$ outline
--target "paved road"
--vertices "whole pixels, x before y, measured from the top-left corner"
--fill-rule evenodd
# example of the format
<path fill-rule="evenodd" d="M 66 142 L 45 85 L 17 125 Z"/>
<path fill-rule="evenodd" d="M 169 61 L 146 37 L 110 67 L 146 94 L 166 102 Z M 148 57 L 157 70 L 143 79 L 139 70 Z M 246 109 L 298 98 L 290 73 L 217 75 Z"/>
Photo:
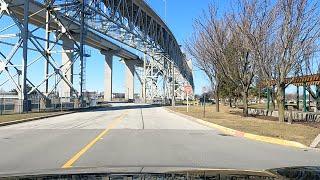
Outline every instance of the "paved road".
<path fill-rule="evenodd" d="M 320 165 L 320 151 L 298 149 L 254 141 L 238 137 L 226 136 L 217 130 L 209 128 L 186 119 L 167 111 L 163 108 L 144 105 L 114 104 L 113 109 L 102 109 L 90 112 L 83 112 L 3 127 L 0 128 L 0 173 L 11 172 L 22 172 L 46 169 L 55 169 L 65 167 L 123 167 L 199 167 L 249 169 L 253 170 L 296 165 Z"/>

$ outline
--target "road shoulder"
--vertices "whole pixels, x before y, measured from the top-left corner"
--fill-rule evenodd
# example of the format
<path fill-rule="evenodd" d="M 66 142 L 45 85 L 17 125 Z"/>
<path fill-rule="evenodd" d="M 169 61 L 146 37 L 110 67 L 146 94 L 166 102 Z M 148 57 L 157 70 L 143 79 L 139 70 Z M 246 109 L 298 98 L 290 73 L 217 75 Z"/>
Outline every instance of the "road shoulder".
<path fill-rule="evenodd" d="M 67 112 L 57 112 L 51 113 L 47 115 L 40 116 L 28 118 L 16 120 L 9 121 L 0 123 L 0 127 L 5 126 L 16 124 L 32 121 L 38 120 L 46 118 L 57 117 L 55 116 L 60 116 L 73 113 L 77 112 L 75 111 L 69 111 Z"/>
<path fill-rule="evenodd" d="M 92 110 L 102 108 L 106 108 L 103 106 L 99 106 L 95 107 L 83 108 L 72 109 L 74 110 L 58 111 L 48 112 L 48 113 L 44 115 L 40 115 L 41 113 L 37 116 L 27 118 L 12 120 L 1 122 L 0 123 L 0 127 L 5 126 L 22 123 L 32 121 L 39 120 L 43 119 L 48 118 L 65 115 L 74 113 L 79 112 L 89 111 Z M 15 115 L 14 113 L 13 115 Z"/>

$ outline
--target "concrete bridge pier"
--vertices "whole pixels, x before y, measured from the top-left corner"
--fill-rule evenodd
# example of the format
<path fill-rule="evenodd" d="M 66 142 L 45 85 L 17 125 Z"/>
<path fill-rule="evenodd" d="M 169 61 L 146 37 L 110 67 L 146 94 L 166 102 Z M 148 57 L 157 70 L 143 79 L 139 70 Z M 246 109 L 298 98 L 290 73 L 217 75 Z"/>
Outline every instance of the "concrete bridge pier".
<path fill-rule="evenodd" d="M 136 61 L 134 60 L 124 60 L 125 66 L 126 64 L 125 71 L 125 93 L 125 98 L 126 100 L 130 100 L 134 99 L 134 77 L 135 67 Z"/>
<path fill-rule="evenodd" d="M 112 69 L 113 55 L 110 51 L 106 51 L 102 50 L 101 53 L 102 54 L 105 56 L 105 62 L 104 79 L 104 101 L 112 101 Z"/>
<path fill-rule="evenodd" d="M 63 74 L 71 83 L 72 85 L 73 81 L 73 58 L 74 42 L 73 40 L 65 36 L 63 37 L 62 38 L 62 55 L 61 53 L 62 59 L 62 63 L 63 67 L 61 69 Z M 62 97 L 62 101 L 65 102 L 70 102 L 70 98 L 72 95 L 72 89 L 65 81 L 61 80 L 60 84 L 61 86 L 60 97 Z"/>
<path fill-rule="evenodd" d="M 51 100 L 46 98 L 41 98 L 39 103 L 40 103 L 39 107 L 40 105 L 40 110 L 46 110 L 47 107 L 48 109 L 51 105 Z"/>

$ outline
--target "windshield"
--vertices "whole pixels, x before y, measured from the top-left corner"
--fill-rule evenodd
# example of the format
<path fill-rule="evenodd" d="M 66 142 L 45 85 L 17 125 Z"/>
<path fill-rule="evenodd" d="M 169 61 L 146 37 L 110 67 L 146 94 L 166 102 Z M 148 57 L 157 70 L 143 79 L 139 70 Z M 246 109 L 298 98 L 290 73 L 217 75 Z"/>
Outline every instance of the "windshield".
<path fill-rule="evenodd" d="M 283 0 L 229 1 L 219 0 L 183 1 L 150 0 L 146 1 L 126 0 L 101 1 L 93 0 L 0 0 L 0 175 L 75 173 L 80 169 L 88 173 L 165 173 L 193 169 L 233 170 L 247 172 L 287 167 L 312 167 L 308 171 L 317 170 L 320 162 L 320 70 L 318 54 L 320 31 L 320 5 L 317 1 L 295 0 Z"/>

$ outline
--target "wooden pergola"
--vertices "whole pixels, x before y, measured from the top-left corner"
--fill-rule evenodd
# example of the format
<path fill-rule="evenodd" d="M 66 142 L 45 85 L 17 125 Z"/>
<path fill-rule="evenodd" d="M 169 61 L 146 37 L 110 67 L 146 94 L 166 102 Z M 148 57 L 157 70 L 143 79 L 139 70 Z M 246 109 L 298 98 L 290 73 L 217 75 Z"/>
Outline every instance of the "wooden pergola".
<path fill-rule="evenodd" d="M 320 100 L 320 72 L 319 74 L 315 74 L 311 75 L 300 76 L 288 78 L 285 79 L 285 83 L 295 85 L 297 88 L 297 97 L 296 99 L 297 103 L 296 105 L 299 110 L 299 87 L 302 86 L 303 86 L 303 111 L 306 112 L 307 110 L 307 95 L 306 97 L 307 86 L 316 85 L 317 87 L 316 91 L 317 91 L 316 95 L 316 99 L 319 100 Z M 267 87 L 267 108 L 269 111 L 270 97 L 270 86 L 274 86 L 276 84 L 276 80 L 265 80 L 267 81 L 263 81 L 260 85 L 260 87 Z M 310 99 L 309 101 L 309 107 L 310 105 Z"/>
<path fill-rule="evenodd" d="M 300 76 L 288 78 L 285 79 L 285 83 L 288 84 L 292 84 L 296 86 L 303 86 L 304 84 L 308 86 L 313 85 L 320 85 L 320 72 L 319 74 L 315 74 L 311 75 Z M 262 82 L 262 86 L 271 86 L 276 84 L 276 80 L 267 80 Z"/>

